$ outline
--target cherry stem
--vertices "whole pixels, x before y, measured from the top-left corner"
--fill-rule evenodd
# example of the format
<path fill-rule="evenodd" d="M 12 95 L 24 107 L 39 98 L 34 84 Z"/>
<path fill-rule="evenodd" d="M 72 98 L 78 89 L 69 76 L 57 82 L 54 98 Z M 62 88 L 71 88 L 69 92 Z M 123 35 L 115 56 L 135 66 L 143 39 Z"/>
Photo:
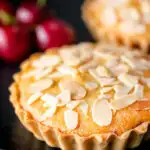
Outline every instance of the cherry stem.
<path fill-rule="evenodd" d="M 8 13 L 4 11 L 0 11 L 0 18 L 2 21 L 4 25 L 14 24 L 16 22 L 15 18 Z"/>
<path fill-rule="evenodd" d="M 44 7 L 46 5 L 47 1 L 48 0 L 37 0 L 37 5 L 40 7 Z"/>

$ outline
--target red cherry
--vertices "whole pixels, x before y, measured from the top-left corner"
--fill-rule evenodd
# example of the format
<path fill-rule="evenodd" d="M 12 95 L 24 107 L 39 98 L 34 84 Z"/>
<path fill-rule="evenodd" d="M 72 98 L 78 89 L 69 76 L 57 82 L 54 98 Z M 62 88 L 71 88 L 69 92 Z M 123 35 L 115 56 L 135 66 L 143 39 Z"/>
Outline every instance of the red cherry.
<path fill-rule="evenodd" d="M 21 27 L 14 25 L 10 25 L 8 26 L 1 26 L 0 29 L 0 57 L 7 62 L 15 62 L 19 61 L 28 53 L 29 47 L 29 32 L 25 29 Z"/>
<path fill-rule="evenodd" d="M 26 1 L 22 3 L 19 7 L 16 12 L 16 18 L 19 23 L 25 25 L 31 25 L 36 24 L 40 22 L 43 14 L 43 9 L 45 9 L 40 7 L 35 3 L 37 2 L 31 1 Z"/>
<path fill-rule="evenodd" d="M 44 50 L 49 49 L 47 48 L 57 47 L 61 46 L 65 44 L 71 44 L 74 40 L 75 39 L 74 32 L 71 26 L 68 25 L 68 24 L 63 21 L 59 19 L 51 19 L 44 21 L 44 22 L 36 27 L 35 32 L 37 41 L 39 48 L 43 49 Z"/>

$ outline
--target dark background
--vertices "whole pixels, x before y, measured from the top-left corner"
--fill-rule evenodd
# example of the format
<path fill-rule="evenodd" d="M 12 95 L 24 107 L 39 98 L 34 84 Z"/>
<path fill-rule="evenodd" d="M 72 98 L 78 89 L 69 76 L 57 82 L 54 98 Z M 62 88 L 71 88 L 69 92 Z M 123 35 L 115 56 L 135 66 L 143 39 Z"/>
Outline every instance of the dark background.
<path fill-rule="evenodd" d="M 9 102 L 9 96 L 8 87 L 12 81 L 12 74 L 19 70 L 17 65 L 8 64 L 4 64 L 4 62 L 0 61 L 0 149 L 13 150 L 52 150 L 52 148 L 48 148 L 44 142 L 40 142 L 33 137 L 32 134 L 27 131 L 20 123 L 14 113 L 10 103 Z M 81 13 L 80 9 L 81 5 L 83 2 L 83 0 L 48 0 L 48 4 L 49 8 L 51 8 L 56 12 L 57 16 L 63 19 L 73 25 L 76 30 L 77 34 L 77 40 L 78 42 L 85 41 L 91 41 L 92 39 L 90 35 L 85 27 L 83 22 L 81 18 Z M 137 149 L 135 150 L 149 150 L 150 146 L 149 142 L 143 142 L 143 144 Z M 22 1 L 20 1 L 14 0 L 13 3 L 16 7 Z"/>

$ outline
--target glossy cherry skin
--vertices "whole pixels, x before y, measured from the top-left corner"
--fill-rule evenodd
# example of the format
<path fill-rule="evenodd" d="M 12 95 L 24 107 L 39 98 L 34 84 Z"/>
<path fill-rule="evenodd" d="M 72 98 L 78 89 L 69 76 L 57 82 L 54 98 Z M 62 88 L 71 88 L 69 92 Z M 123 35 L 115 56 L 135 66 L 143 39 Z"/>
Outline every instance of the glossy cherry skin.
<path fill-rule="evenodd" d="M 58 47 L 66 44 L 70 44 L 75 40 L 75 36 L 73 28 L 63 21 L 59 19 L 47 19 L 41 24 L 36 27 L 35 31 L 38 47 L 43 50 L 54 47 Z"/>
<path fill-rule="evenodd" d="M 30 39 L 29 39 L 30 37 L 29 32 L 25 29 L 16 25 L 10 25 L 8 26 L 1 26 L 0 29 L 0 56 L 4 61 L 9 62 L 16 62 L 20 61 L 28 54 L 29 50 L 30 43 L 29 45 Z"/>

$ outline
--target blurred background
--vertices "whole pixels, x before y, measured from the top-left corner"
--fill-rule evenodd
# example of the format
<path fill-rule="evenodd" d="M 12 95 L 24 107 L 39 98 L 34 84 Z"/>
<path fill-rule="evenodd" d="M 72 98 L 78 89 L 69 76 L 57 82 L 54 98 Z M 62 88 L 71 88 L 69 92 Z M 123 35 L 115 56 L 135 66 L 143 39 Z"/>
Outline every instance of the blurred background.
<path fill-rule="evenodd" d="M 20 123 L 15 115 L 12 107 L 9 101 L 9 96 L 8 87 L 12 81 L 12 76 L 15 72 L 19 70 L 18 65 L 32 53 L 38 51 L 44 51 L 48 48 L 61 46 L 65 44 L 69 44 L 74 43 L 85 41 L 93 41 L 85 26 L 81 18 L 81 14 L 80 7 L 84 0 L 48 0 L 47 2 L 44 0 L 39 0 L 38 2 L 35 0 L 12 0 L 8 1 L 4 0 L 0 0 L 0 149 L 11 150 L 42 150 L 46 149 L 48 150 L 53 149 L 46 146 L 46 144 L 35 139 Z M 146 142 L 137 149 L 145 150 L 150 148 L 150 144 Z"/>

